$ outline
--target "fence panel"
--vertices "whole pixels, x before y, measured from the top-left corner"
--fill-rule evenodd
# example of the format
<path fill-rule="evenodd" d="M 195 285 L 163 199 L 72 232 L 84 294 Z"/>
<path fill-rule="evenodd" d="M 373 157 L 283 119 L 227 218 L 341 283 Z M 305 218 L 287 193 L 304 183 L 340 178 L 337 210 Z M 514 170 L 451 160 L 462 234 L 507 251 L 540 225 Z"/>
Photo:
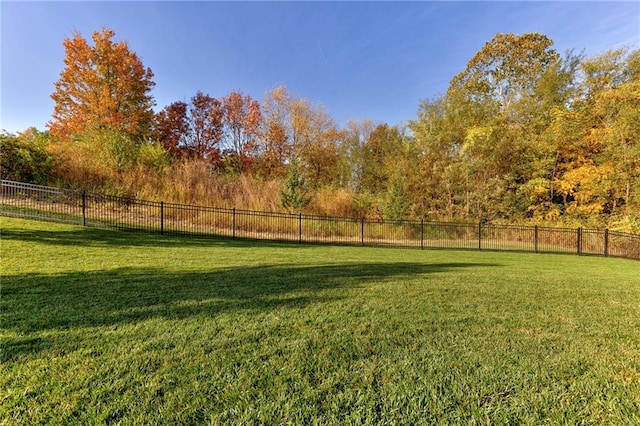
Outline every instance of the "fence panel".
<path fill-rule="evenodd" d="M 374 220 L 249 211 L 148 201 L 130 198 L 88 193 L 0 180 L 0 214 L 10 216 L 140 232 L 193 236 L 212 238 L 234 238 L 302 243 L 456 249 L 493 250 L 599 255 L 640 259 L 640 235 L 607 230 L 562 228 L 441 222 Z"/>
<path fill-rule="evenodd" d="M 146 201 L 123 197 L 95 194 L 84 194 L 84 223 L 88 226 L 98 227 L 148 233 L 159 232 L 161 227 L 160 210 L 161 203 L 157 202 Z"/>
<path fill-rule="evenodd" d="M 0 190 L 2 213 L 3 215 L 76 224 L 82 224 L 82 199 L 81 194 L 75 191 L 46 187 L 17 182 L 2 180 Z"/>
<path fill-rule="evenodd" d="M 318 244 L 353 245 L 362 245 L 363 241 L 362 235 L 363 223 L 363 219 L 347 218 L 340 218 L 317 216 L 310 216 L 302 215 L 302 241 L 307 243 Z"/>
<path fill-rule="evenodd" d="M 363 228 L 363 244 L 369 246 L 389 246 L 413 248 L 422 248 L 423 226 L 422 222 L 399 220 L 388 220 L 380 219 L 378 220 L 365 220 Z"/>
<path fill-rule="evenodd" d="M 538 252 L 543 253 L 569 253 L 576 254 L 578 253 L 577 230 L 569 228 L 561 228 L 539 227 L 538 230 Z"/>
<path fill-rule="evenodd" d="M 583 229 L 582 231 L 581 246 L 580 250 L 581 254 L 592 255 L 605 255 L 605 231 L 596 229 Z"/>
<path fill-rule="evenodd" d="M 235 230 L 234 237 L 237 238 L 259 240 L 287 242 L 299 242 L 299 215 L 279 213 L 258 212 L 243 210 L 233 210 L 233 229 Z"/>
<path fill-rule="evenodd" d="M 163 203 L 162 208 L 162 233 L 169 235 L 175 235 L 214 238 L 233 238 L 232 209 L 226 209 L 168 203 Z"/>
<path fill-rule="evenodd" d="M 460 223 L 434 222 L 424 222 L 423 243 L 424 248 L 464 249 L 478 249 L 478 224 Z"/>
<path fill-rule="evenodd" d="M 529 226 L 499 225 L 480 225 L 481 235 L 479 243 L 481 249 L 501 251 L 523 251 L 532 252 L 536 251 L 536 228 Z"/>
<path fill-rule="evenodd" d="M 620 257 L 640 260 L 640 235 L 626 233 L 614 231 L 608 231 L 608 255 L 614 257 Z"/>

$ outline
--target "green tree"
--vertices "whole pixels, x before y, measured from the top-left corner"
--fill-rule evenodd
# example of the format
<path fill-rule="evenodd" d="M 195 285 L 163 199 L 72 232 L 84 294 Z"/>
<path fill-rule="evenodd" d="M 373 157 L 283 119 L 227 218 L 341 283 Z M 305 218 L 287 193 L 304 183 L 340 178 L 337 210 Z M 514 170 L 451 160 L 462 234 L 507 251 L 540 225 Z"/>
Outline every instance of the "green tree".
<path fill-rule="evenodd" d="M 409 214 L 410 208 L 410 202 L 406 187 L 406 179 L 399 176 L 396 176 L 390 181 L 383 211 L 384 217 L 389 219 L 398 221 L 399 220 L 406 219 Z"/>
<path fill-rule="evenodd" d="M 530 191 L 523 190 L 532 179 L 539 183 L 544 178 L 549 179 L 550 151 L 544 134 L 552 118 L 549 111 L 564 104 L 570 99 L 577 59 L 570 53 L 564 62 L 552 47 L 553 43 L 548 37 L 537 33 L 528 33 L 523 35 L 497 34 L 470 60 L 465 70 L 453 79 L 447 96 L 457 101 L 463 112 L 464 140 L 459 152 L 462 158 L 465 180 L 469 185 L 464 199 L 466 213 L 474 217 L 512 217 L 522 214 L 536 200 L 532 199 Z"/>
<path fill-rule="evenodd" d="M 473 103 L 495 102 L 502 113 L 508 114 L 515 102 L 527 95 L 533 93 L 539 79 L 551 65 L 559 59 L 559 55 L 552 47 L 553 41 L 544 35 L 537 33 L 527 33 L 520 35 L 498 33 L 468 62 L 465 70 L 454 77 L 451 83 L 451 88 L 460 88 Z"/>
<path fill-rule="evenodd" d="M 370 133 L 362 145 L 360 187 L 363 191 L 373 193 L 384 193 L 387 191 L 390 177 L 394 170 L 398 159 L 402 154 L 402 136 L 397 127 L 390 127 L 386 124 L 378 124 Z"/>
<path fill-rule="evenodd" d="M 435 99 L 425 100 L 420 104 L 417 119 L 409 121 L 409 128 L 413 135 L 413 143 L 416 152 L 414 166 L 410 175 L 410 192 L 413 196 L 419 209 L 420 216 L 432 218 L 451 218 L 460 215 L 459 208 L 459 195 L 464 192 L 464 183 L 459 175 L 460 163 L 458 154 L 464 140 L 464 127 L 460 118 L 462 110 L 457 108 L 457 104 L 450 94 Z"/>
<path fill-rule="evenodd" d="M 305 181 L 301 174 L 300 165 L 297 159 L 293 158 L 289 164 L 288 168 L 288 172 L 283 190 L 280 191 L 281 205 L 287 210 L 291 212 L 299 212 L 310 203 L 311 199 L 308 195 L 308 189 Z"/>
<path fill-rule="evenodd" d="M 470 60 L 464 71 L 454 77 L 445 96 L 421 103 L 417 119 L 409 123 L 416 149 L 417 165 L 410 173 L 409 193 L 415 196 L 423 194 L 417 205 L 425 216 L 438 216 L 446 212 L 447 217 L 482 218 L 512 218 L 549 212 L 557 199 L 553 182 L 562 161 L 559 146 L 568 145 L 568 138 L 557 140 L 558 130 L 563 127 L 567 130 L 568 122 L 558 127 L 558 117 L 567 112 L 579 96 L 577 78 L 582 57 L 569 52 L 562 59 L 553 48 L 553 42 L 543 34 L 530 33 L 522 35 L 497 34 Z"/>

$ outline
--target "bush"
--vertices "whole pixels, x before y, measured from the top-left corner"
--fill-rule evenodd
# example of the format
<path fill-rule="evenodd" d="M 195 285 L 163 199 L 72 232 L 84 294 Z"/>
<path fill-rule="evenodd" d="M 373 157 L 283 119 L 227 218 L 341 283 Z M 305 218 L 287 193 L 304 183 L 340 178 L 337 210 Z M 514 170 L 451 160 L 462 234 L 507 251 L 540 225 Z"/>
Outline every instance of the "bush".
<path fill-rule="evenodd" d="M 54 158 L 45 150 L 48 134 L 40 132 L 34 129 L 29 129 L 23 133 L 16 135 L 6 133 L 0 134 L 0 176 L 4 179 L 45 185 L 49 183 L 50 173 L 54 164 Z"/>

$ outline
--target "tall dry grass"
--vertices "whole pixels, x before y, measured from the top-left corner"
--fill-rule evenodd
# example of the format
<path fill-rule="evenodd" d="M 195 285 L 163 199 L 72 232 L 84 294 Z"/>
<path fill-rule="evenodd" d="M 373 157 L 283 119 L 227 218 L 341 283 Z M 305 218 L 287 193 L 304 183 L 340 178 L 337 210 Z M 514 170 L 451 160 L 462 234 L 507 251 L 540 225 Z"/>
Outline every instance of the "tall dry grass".
<path fill-rule="evenodd" d="M 316 214 L 325 216 L 348 217 L 358 217 L 361 215 L 356 205 L 354 192 L 350 189 L 344 188 L 325 187 L 318 190 L 314 193 L 311 202 L 307 207 L 305 212 L 312 214 Z"/>
<path fill-rule="evenodd" d="M 175 163 L 165 169 L 161 175 L 150 173 L 142 167 L 128 175 L 126 183 L 131 190 L 135 189 L 137 198 L 183 204 L 189 204 L 253 210 L 282 211 L 279 196 L 280 181 L 274 180 L 263 180 L 248 175 L 230 176 L 220 174 L 204 161 L 196 160 L 190 160 Z"/>
<path fill-rule="evenodd" d="M 90 147 L 84 144 L 76 143 L 61 143 L 48 144 L 47 151 L 57 159 L 49 177 L 56 183 L 65 183 L 61 186 L 69 186 L 75 189 L 86 189 L 91 190 L 103 188 L 109 180 L 113 177 L 109 170 L 100 162 L 96 160 Z"/>

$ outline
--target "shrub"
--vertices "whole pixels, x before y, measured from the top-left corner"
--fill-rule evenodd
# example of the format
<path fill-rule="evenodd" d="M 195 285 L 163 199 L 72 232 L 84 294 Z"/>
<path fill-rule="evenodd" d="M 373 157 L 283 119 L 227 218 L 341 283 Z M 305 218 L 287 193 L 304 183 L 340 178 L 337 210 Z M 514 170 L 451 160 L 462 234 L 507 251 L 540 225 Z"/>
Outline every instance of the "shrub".
<path fill-rule="evenodd" d="M 5 133 L 0 134 L 0 175 L 3 179 L 40 184 L 48 184 L 50 173 L 54 164 L 54 157 L 48 153 L 45 149 L 48 134 L 40 132 L 35 129 L 30 129 L 17 135 Z"/>

